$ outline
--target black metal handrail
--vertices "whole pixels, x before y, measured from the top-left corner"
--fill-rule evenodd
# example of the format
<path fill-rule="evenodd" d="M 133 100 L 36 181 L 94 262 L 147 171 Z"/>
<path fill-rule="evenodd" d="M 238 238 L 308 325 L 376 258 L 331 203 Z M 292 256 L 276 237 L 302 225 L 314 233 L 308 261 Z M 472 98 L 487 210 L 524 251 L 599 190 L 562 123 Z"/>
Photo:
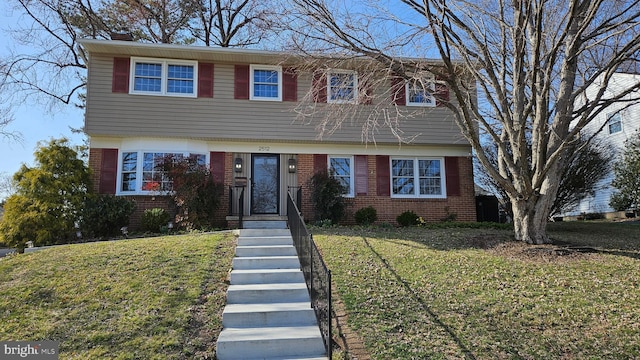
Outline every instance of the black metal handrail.
<path fill-rule="evenodd" d="M 293 198 L 298 210 L 301 210 L 302 198 L 302 187 L 300 186 L 288 186 L 288 189 L 289 193 Z"/>
<path fill-rule="evenodd" d="M 234 196 L 233 188 L 232 186 L 228 186 L 229 193 L 228 209 L 227 215 L 229 216 L 233 216 L 233 194 Z"/>
<path fill-rule="evenodd" d="M 241 229 L 243 228 L 243 224 L 244 206 L 244 199 L 245 189 L 243 186 L 240 194 L 238 206 L 239 210 L 238 217 L 238 228 Z"/>
<path fill-rule="evenodd" d="M 240 229 L 243 228 L 244 203 L 245 186 L 235 186 L 236 189 L 241 189 L 237 198 L 237 202 L 233 201 L 235 200 L 236 193 L 233 186 L 229 186 L 229 195 L 228 212 L 228 216 L 238 216 L 239 225 L 238 225 Z M 234 211 L 235 208 L 238 211 Z M 237 204 L 237 206 L 233 205 Z"/>
<path fill-rule="evenodd" d="M 299 259 L 306 283 L 311 299 L 311 305 L 313 308 L 320 328 L 329 360 L 332 356 L 332 310 L 331 287 L 331 272 L 326 265 L 313 239 L 313 236 L 308 231 L 297 206 L 292 197 L 291 193 L 288 193 L 287 210 L 288 223 Z"/>

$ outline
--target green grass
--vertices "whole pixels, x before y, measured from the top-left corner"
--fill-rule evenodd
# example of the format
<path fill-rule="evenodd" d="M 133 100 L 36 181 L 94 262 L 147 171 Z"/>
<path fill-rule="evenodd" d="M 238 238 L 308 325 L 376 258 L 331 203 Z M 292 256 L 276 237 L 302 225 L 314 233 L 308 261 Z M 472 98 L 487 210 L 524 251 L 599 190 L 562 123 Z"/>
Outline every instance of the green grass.
<path fill-rule="evenodd" d="M 221 312 L 225 302 L 226 278 L 233 255 L 233 235 L 227 234 L 191 235 L 114 241 L 63 246 L 34 253 L 0 259 L 0 339 L 7 341 L 47 340 L 60 341 L 60 359 L 110 358 L 115 359 L 173 359 L 212 358 L 214 353 L 213 344 L 221 327 Z"/>
<path fill-rule="evenodd" d="M 574 359 L 617 359 L 640 358 L 640 226 L 608 223 L 568 223 L 550 225 L 551 238 L 566 245 L 597 247 L 601 253 L 574 253 L 563 256 L 555 255 L 552 246 L 535 247 L 510 241 L 511 231 L 495 229 L 430 229 L 418 228 L 402 229 L 354 228 L 314 229 L 314 237 L 333 273 L 333 278 L 348 313 L 350 326 L 359 332 L 374 359 Z"/>
<path fill-rule="evenodd" d="M 600 253 L 576 253 L 564 256 L 555 255 L 550 246 L 535 247 L 509 241 L 512 231 L 492 228 L 473 229 L 453 227 L 386 229 L 371 227 L 312 229 L 332 271 L 337 288 L 348 312 L 350 325 L 362 336 L 373 359 L 551 359 L 617 359 L 640 358 L 640 225 L 585 222 L 550 224 L 551 237 L 560 244 L 597 248 Z M 213 358 L 225 299 L 226 279 L 233 255 L 233 236 L 227 234 L 191 235 L 70 245 L 0 260 L 0 340 L 52 340 L 61 342 L 61 359 L 111 358 L 116 359 L 174 359 Z"/>

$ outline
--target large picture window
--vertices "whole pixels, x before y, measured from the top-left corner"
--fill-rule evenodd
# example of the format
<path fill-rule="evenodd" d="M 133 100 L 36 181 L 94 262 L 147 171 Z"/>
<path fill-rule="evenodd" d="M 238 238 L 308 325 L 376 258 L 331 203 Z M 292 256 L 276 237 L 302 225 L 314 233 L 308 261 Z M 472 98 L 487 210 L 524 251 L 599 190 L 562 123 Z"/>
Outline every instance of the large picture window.
<path fill-rule="evenodd" d="M 343 70 L 333 70 L 328 73 L 327 79 L 328 83 L 328 103 L 354 103 L 358 97 L 357 90 L 357 75 L 355 71 Z"/>
<path fill-rule="evenodd" d="M 197 79 L 197 62 L 191 61 L 138 58 L 133 58 L 131 68 L 131 84 L 130 88 L 132 94 L 158 95 L 196 97 L 196 92 L 195 79 Z"/>
<path fill-rule="evenodd" d="M 444 179 L 443 159 L 411 158 L 395 158 L 391 160 L 391 184 L 393 197 L 412 197 L 443 198 L 446 196 Z"/>
<path fill-rule="evenodd" d="M 164 193 L 172 191 L 172 182 L 160 166 L 168 158 L 181 159 L 185 157 L 191 157 L 198 165 L 206 165 L 206 155 L 202 154 L 193 154 L 178 152 L 153 152 L 141 151 L 139 152 L 123 152 L 122 155 L 120 170 L 120 192 L 125 193 L 136 193 L 147 194 Z"/>
<path fill-rule="evenodd" d="M 345 189 L 347 189 L 345 196 L 349 197 L 353 197 L 354 193 L 353 159 L 352 157 L 329 156 L 328 160 L 329 170 L 330 174 L 342 184 Z"/>

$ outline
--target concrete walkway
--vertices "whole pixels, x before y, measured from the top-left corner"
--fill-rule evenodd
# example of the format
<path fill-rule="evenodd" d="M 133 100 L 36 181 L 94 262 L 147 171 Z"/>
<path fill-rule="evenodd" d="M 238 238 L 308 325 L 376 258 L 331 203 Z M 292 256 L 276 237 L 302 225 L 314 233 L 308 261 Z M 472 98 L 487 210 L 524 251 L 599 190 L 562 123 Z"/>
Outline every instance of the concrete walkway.
<path fill-rule="evenodd" d="M 227 296 L 227 304 L 223 313 L 223 329 L 217 341 L 217 360 L 249 359 L 327 359 L 323 341 L 311 304 L 308 292 L 289 230 L 285 229 L 242 229 L 239 236 Z"/>

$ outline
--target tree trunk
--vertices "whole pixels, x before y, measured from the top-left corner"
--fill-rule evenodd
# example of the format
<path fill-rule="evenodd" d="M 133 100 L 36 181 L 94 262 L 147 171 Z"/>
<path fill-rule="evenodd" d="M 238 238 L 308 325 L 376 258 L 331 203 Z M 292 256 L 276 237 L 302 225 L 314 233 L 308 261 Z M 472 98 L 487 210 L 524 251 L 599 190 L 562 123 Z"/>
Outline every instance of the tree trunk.
<path fill-rule="evenodd" d="M 523 241 L 529 244 L 543 244 L 551 242 L 546 232 L 547 221 L 548 217 L 548 211 L 545 211 L 543 204 L 547 200 L 548 196 L 542 196 L 534 200 L 525 200 L 511 199 L 513 215 L 513 220 L 515 236 L 516 240 Z"/>

